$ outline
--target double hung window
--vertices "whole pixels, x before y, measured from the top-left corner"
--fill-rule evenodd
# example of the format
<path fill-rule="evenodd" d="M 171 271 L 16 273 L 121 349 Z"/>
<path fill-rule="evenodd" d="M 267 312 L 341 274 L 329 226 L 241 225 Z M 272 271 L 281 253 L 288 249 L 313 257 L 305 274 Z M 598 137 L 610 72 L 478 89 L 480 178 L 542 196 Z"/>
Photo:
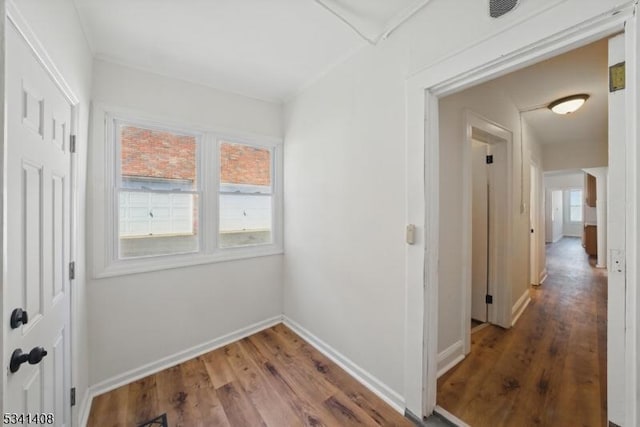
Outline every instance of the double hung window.
<path fill-rule="evenodd" d="M 281 210 L 282 192 L 280 141 L 230 135 L 208 130 L 190 129 L 107 115 L 105 132 L 107 136 L 107 154 L 106 182 L 111 185 L 110 219 L 105 242 L 109 248 L 102 276 L 166 268 L 177 266 L 281 253 L 282 217 Z"/>
<path fill-rule="evenodd" d="M 582 222 L 583 218 L 583 207 L 582 196 L 583 192 L 579 189 L 573 189 L 569 191 L 569 218 L 571 222 Z"/>

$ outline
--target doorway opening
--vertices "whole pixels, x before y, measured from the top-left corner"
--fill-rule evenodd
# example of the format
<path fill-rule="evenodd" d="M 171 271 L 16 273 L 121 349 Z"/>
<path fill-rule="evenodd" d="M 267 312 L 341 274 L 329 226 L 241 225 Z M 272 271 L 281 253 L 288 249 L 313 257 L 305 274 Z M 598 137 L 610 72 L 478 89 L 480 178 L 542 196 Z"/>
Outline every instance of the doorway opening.
<path fill-rule="evenodd" d="M 454 219 L 442 217 L 440 210 L 441 155 L 439 130 L 442 125 L 439 110 L 440 100 L 462 90 L 603 38 L 619 34 L 621 42 L 614 64 L 625 61 L 633 66 L 626 69 L 626 89 L 615 93 L 615 111 L 610 111 L 608 198 L 609 202 L 607 224 L 607 254 L 612 258 L 608 274 L 609 283 L 607 347 L 617 349 L 617 363 L 608 355 L 608 370 L 613 372 L 618 381 L 612 385 L 612 375 L 608 375 L 609 420 L 620 425 L 636 425 L 637 341 L 635 322 L 628 323 L 629 330 L 625 329 L 625 318 L 636 319 L 637 309 L 636 269 L 631 264 L 625 269 L 625 260 L 637 260 L 637 238 L 629 239 L 624 236 L 638 236 L 636 225 L 636 210 L 629 218 L 624 203 L 632 209 L 636 208 L 636 170 L 639 166 L 636 145 L 640 133 L 635 125 L 637 113 L 637 47 L 640 34 L 633 2 L 605 12 L 597 12 L 583 21 L 579 20 L 550 34 L 542 17 L 533 17 L 531 23 L 530 43 L 514 41 L 510 48 L 499 42 L 519 34 L 519 26 L 503 30 L 500 34 L 419 71 L 407 80 L 407 217 L 410 222 L 424 225 L 424 243 L 407 247 L 406 305 L 407 310 L 405 358 L 405 402 L 408 414 L 424 418 L 437 410 L 438 348 L 443 338 L 438 332 L 441 308 L 440 276 L 443 269 L 442 261 L 450 255 L 440 253 L 439 243 L 443 239 L 442 224 Z M 611 401 L 620 405 L 616 420 L 612 415 Z M 453 177 L 454 183 L 464 171 Z M 618 286 L 613 296 L 614 280 Z"/>
<path fill-rule="evenodd" d="M 590 217 L 591 209 L 583 200 L 585 169 L 607 168 L 608 115 L 607 66 L 610 40 L 605 38 L 555 57 L 439 99 L 439 217 L 446 220 L 440 224 L 438 287 L 438 366 L 437 405 L 457 419 L 473 425 L 565 425 L 564 413 L 578 414 L 580 425 L 600 425 L 607 420 L 607 379 L 606 322 L 606 277 L 590 269 L 587 254 L 577 254 L 575 268 L 579 278 L 573 277 L 562 254 L 563 249 L 575 253 L 575 242 L 566 238 L 548 252 L 554 260 L 547 279 L 543 234 L 545 219 L 543 189 L 550 188 L 543 180 L 543 171 L 571 168 L 580 169 L 581 186 L 568 188 L 562 194 L 564 230 L 575 229 L 571 235 L 579 239 L 584 220 Z M 555 114 L 546 106 L 562 93 L 579 90 L 591 94 L 584 109 L 564 118 Z M 586 381 L 597 386 L 590 390 L 583 387 L 579 401 L 571 390 Z M 581 375 L 571 377 L 567 370 L 576 365 L 586 367 Z M 491 325 L 472 335 L 473 320 Z M 578 77 L 570 69 L 578 64 L 582 73 Z M 586 400 L 590 402 L 588 411 L 578 409 Z M 466 117 L 466 128 L 459 123 L 459 116 Z M 455 316 L 462 310 L 463 320 Z"/>

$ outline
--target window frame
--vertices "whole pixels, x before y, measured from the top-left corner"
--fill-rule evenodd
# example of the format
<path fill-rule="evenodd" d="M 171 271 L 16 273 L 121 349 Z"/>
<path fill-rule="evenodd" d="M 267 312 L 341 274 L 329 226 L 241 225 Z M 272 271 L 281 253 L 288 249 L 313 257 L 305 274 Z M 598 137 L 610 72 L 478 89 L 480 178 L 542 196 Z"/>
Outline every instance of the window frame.
<path fill-rule="evenodd" d="M 283 147 L 282 139 L 217 130 L 210 127 L 176 123 L 169 120 L 147 117 L 143 115 L 129 112 L 117 112 L 98 105 L 94 114 L 102 117 L 102 126 L 96 126 L 94 135 L 104 137 L 104 182 L 102 199 L 104 216 L 104 226 L 95 243 L 94 277 L 99 278 L 169 269 L 195 265 L 282 254 L 283 250 Z M 124 258 L 119 258 L 119 206 L 120 152 L 120 137 L 117 133 L 118 124 L 123 124 L 196 136 L 196 188 L 198 192 L 198 250 L 194 252 Z M 220 142 L 228 142 L 269 149 L 271 153 L 272 198 L 271 209 L 271 243 L 221 248 L 218 241 L 219 229 Z"/>
<path fill-rule="evenodd" d="M 113 236 L 112 240 L 113 248 L 112 248 L 114 260 L 121 261 L 138 260 L 163 256 L 187 255 L 199 253 L 202 247 L 203 241 L 202 225 L 204 218 L 202 214 L 202 202 L 204 195 L 202 189 L 203 185 L 202 172 L 202 159 L 203 133 L 190 131 L 184 129 L 159 125 L 146 122 L 127 120 L 113 117 L 110 124 L 113 128 L 114 164 L 113 197 L 111 201 L 115 219 L 112 230 Z M 197 196 L 198 222 L 198 229 L 197 238 L 198 246 L 196 251 L 180 252 L 158 255 L 148 255 L 123 258 L 120 254 L 120 234 L 119 226 L 120 192 L 127 191 L 122 185 L 122 168 L 121 135 L 116 131 L 121 126 L 128 126 L 142 128 L 154 131 L 163 131 L 178 135 L 195 137 L 195 151 L 196 185 L 194 189 L 189 191 L 162 190 L 154 189 L 129 189 L 128 192 L 132 192 L 156 194 L 191 194 Z"/>
<path fill-rule="evenodd" d="M 579 224 L 584 222 L 584 201 L 583 197 L 584 195 L 584 190 L 580 188 L 572 188 L 567 190 L 568 206 L 568 223 Z M 581 219 L 576 221 L 572 219 L 572 207 L 579 207 L 581 210 Z M 571 197 L 573 192 L 580 192 L 580 204 L 576 205 L 572 205 L 571 201 Z"/>

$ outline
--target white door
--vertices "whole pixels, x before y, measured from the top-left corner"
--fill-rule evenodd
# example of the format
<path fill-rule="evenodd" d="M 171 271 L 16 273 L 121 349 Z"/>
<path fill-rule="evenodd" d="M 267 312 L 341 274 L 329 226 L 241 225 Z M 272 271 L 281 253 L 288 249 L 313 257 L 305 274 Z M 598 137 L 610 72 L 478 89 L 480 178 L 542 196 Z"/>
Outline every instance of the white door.
<path fill-rule="evenodd" d="M 489 254 L 489 181 L 486 160 L 488 153 L 488 144 L 471 139 L 472 162 L 472 283 L 471 318 L 481 322 L 486 322 L 488 318 L 486 299 L 488 292 Z"/>
<path fill-rule="evenodd" d="M 71 176 L 70 145 L 71 106 L 12 25 L 8 23 L 6 34 L 6 99 L 5 195 L 7 206 L 5 220 L 5 253 L 4 274 L 7 292 L 3 302 L 5 326 L 4 359 L 7 368 L 3 408 L 4 412 L 29 414 L 52 413 L 56 426 L 70 426 L 70 282 L 69 273 L 71 224 L 70 219 Z M 17 372 L 10 372 L 10 363 L 13 352 L 18 349 L 32 355 L 30 360 L 12 368 Z M 12 327 L 9 316 L 18 307 L 28 313 L 28 323 Z M 38 364 L 38 347 L 45 350 L 46 354 Z M 35 424 L 25 419 L 24 426 Z M 51 424 L 47 421 L 35 425 Z"/>

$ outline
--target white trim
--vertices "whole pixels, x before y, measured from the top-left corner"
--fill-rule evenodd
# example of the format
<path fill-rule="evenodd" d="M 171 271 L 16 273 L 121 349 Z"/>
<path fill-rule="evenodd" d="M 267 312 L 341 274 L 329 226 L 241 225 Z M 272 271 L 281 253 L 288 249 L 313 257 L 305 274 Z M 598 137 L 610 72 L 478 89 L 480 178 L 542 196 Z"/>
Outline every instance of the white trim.
<path fill-rule="evenodd" d="M 380 380 L 313 334 L 296 322 L 283 314 L 283 323 L 300 336 L 317 350 L 323 354 L 339 366 L 355 379 L 368 389 L 374 393 L 401 414 L 404 414 L 405 410 L 404 400 L 402 396 L 390 388 Z"/>
<path fill-rule="evenodd" d="M 465 143 L 463 147 L 462 163 L 463 177 L 462 239 L 463 257 L 462 269 L 463 285 L 462 291 L 463 299 L 463 309 L 468 314 L 463 320 L 463 334 L 468 335 L 467 339 L 469 343 L 465 343 L 466 352 L 470 349 L 470 341 L 472 278 L 472 178 L 471 174 L 472 166 L 471 152 L 472 128 L 474 127 L 482 130 L 505 141 L 494 144 L 505 144 L 506 164 L 504 170 L 506 176 L 501 178 L 507 182 L 506 193 L 499 197 L 503 200 L 493 208 L 501 208 L 500 213 L 491 219 L 489 239 L 494 239 L 500 247 L 510 247 L 513 219 L 513 190 L 512 179 L 506 178 L 513 175 L 513 131 L 471 110 L 466 110 L 465 115 Z M 489 306 L 487 322 L 507 328 L 511 322 L 511 314 L 509 310 L 509 304 L 511 297 L 509 256 L 507 251 L 501 255 L 497 248 L 491 247 L 488 256 L 490 276 L 488 286 L 489 294 L 495 296 L 494 303 Z M 501 219 L 506 221 L 506 232 L 500 233 L 495 223 Z"/>
<path fill-rule="evenodd" d="M 86 427 L 88 422 L 89 417 L 92 403 L 95 396 L 88 387 L 85 391 L 83 398 L 78 408 L 78 425 L 82 427 Z"/>
<path fill-rule="evenodd" d="M 149 363 L 144 365 L 100 382 L 89 387 L 90 399 L 94 397 L 158 372 L 189 360 L 259 332 L 263 330 L 274 326 L 282 322 L 282 316 L 278 315 L 242 328 L 209 341 L 178 352 L 174 354 Z"/>
<path fill-rule="evenodd" d="M 438 354 L 438 378 L 447 372 L 459 363 L 465 358 L 463 342 L 462 340 L 459 340 L 445 350 Z"/>
<path fill-rule="evenodd" d="M 408 78 L 405 83 L 407 104 L 406 139 L 407 218 L 409 223 L 425 225 L 424 243 L 420 242 L 406 249 L 405 385 L 405 398 L 408 411 L 424 416 L 430 414 L 436 406 L 437 370 L 434 366 L 437 360 L 438 318 L 438 248 L 439 243 L 438 192 L 439 158 L 438 99 L 442 97 L 571 50 L 623 30 L 625 23 L 634 16 L 635 1 L 628 1 L 618 7 L 606 10 L 593 3 L 581 10 L 571 22 L 550 35 L 543 23 L 546 15 L 566 13 L 572 5 L 561 1 L 530 20 L 523 21 L 442 60 Z M 626 112 L 630 120 L 634 122 L 636 110 Z M 516 33 L 527 37 L 512 37 Z"/>
<path fill-rule="evenodd" d="M 531 301 L 530 292 L 528 288 L 513 306 L 512 309 L 512 321 L 511 326 L 514 326 L 524 312 L 527 307 Z"/>
<path fill-rule="evenodd" d="M 436 405 L 433 411 L 450 422 L 454 425 L 458 427 L 472 427 L 466 423 L 445 409 L 438 405 Z"/>
<path fill-rule="evenodd" d="M 497 137 L 500 141 L 488 145 L 504 144 L 505 152 L 504 176 L 502 182 L 506 182 L 506 193 L 500 196 L 499 202 L 491 205 L 497 214 L 490 218 L 490 231 L 486 238 L 497 242 L 500 247 L 509 247 L 512 233 L 513 213 L 511 209 L 513 189 L 512 180 L 505 178 L 513 175 L 513 131 L 467 108 L 463 115 L 464 143 L 462 147 L 462 233 L 461 290 L 461 335 L 463 339 L 464 354 L 471 352 L 471 316 L 473 299 L 472 268 L 472 194 L 473 190 L 472 163 L 472 133 L 474 127 Z M 508 254 L 502 253 L 493 244 L 488 255 L 489 273 L 488 292 L 495 297 L 493 304 L 489 305 L 487 322 L 508 328 L 511 323 L 511 316 L 509 309 L 511 299 L 510 275 L 510 264 L 507 260 Z M 506 223 L 506 232 L 502 232 L 495 223 Z"/>
<path fill-rule="evenodd" d="M 62 92 L 70 103 L 75 106 L 80 103 L 79 99 L 71 88 L 64 77 L 48 54 L 43 46 L 15 4 L 15 0 L 6 0 L 6 14 L 8 19 L 14 26 L 33 52 L 38 60 L 52 79 L 56 85 Z"/>
<path fill-rule="evenodd" d="M 538 285 L 542 285 L 547 278 L 548 276 L 548 272 L 546 266 L 541 273 L 540 273 Z"/>
<path fill-rule="evenodd" d="M 627 239 L 625 243 L 626 255 L 626 278 L 625 289 L 626 311 L 625 350 L 625 373 L 627 377 L 625 394 L 625 425 L 631 426 L 636 425 L 640 422 L 637 405 L 640 400 L 638 386 L 640 379 L 638 368 L 639 353 L 638 346 L 640 339 L 637 326 L 640 319 L 638 308 L 640 292 L 638 292 L 638 267 L 640 260 L 640 210 L 638 205 L 640 201 L 640 187 L 638 183 L 638 179 L 640 164 L 640 151 L 638 145 L 640 138 L 640 128 L 637 121 L 640 105 L 638 93 L 640 84 L 640 59 L 638 55 L 640 40 L 640 31 L 638 27 L 638 9 L 636 0 L 633 16 L 626 22 L 625 33 L 626 91 L 625 121 L 626 125 L 625 139 L 626 151 L 626 214 L 625 222 Z M 610 220 L 607 212 L 607 219 Z"/>
<path fill-rule="evenodd" d="M 114 263 L 98 272 L 94 273 L 93 278 L 97 279 L 163 270 L 179 268 L 212 263 L 223 262 L 262 257 L 282 255 L 285 251 L 281 248 L 270 245 L 263 246 L 249 247 L 240 248 L 245 249 L 244 253 L 234 253 L 232 248 L 226 249 L 230 253 L 206 254 L 202 254 L 194 253 L 151 257 L 143 259 L 135 259 L 118 263 Z"/>

